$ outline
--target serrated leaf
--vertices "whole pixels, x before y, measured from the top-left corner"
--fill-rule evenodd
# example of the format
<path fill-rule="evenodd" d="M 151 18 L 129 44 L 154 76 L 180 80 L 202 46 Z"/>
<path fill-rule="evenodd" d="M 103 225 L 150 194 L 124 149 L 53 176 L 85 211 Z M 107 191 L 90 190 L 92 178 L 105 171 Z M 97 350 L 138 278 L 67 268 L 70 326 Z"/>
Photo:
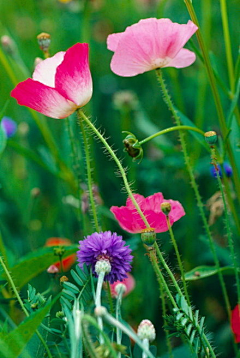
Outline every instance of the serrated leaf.
<path fill-rule="evenodd" d="M 50 265 L 57 261 L 58 261 L 58 257 L 54 255 L 53 247 L 47 247 L 37 250 L 23 258 L 20 263 L 10 268 L 11 274 L 13 278 L 15 285 L 19 288 L 23 287 L 27 283 L 32 279 L 42 272 L 46 270 Z M 65 257 L 76 252 L 78 246 L 76 244 L 71 246 L 65 246 L 65 252 L 64 257 Z M 1 274 L 4 279 L 6 277 L 4 273 Z"/>
<path fill-rule="evenodd" d="M 216 274 L 220 271 L 224 274 L 229 275 L 234 274 L 234 268 L 229 266 L 221 267 L 223 268 L 218 269 L 214 266 L 198 266 L 185 274 L 185 279 L 188 281 L 197 280 L 215 275 Z"/>
<path fill-rule="evenodd" d="M 49 311 L 53 304 L 55 303 L 56 299 L 49 303 L 44 307 L 40 309 L 29 317 L 24 320 L 18 327 L 8 334 L 4 336 L 4 340 L 0 335 L 0 350 L 2 358 L 14 358 L 18 357 L 26 345 L 33 335 L 37 328 L 43 320 L 46 315 Z M 5 351 L 7 347 L 7 352 Z"/>

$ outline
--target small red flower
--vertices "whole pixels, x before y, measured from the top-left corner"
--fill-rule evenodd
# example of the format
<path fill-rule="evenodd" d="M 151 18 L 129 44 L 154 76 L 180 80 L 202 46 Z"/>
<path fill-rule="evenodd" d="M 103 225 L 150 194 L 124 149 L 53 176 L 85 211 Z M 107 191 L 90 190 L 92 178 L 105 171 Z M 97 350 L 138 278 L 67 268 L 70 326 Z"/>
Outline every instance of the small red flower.
<path fill-rule="evenodd" d="M 231 319 L 231 328 L 235 336 L 235 339 L 236 343 L 240 343 L 240 305 L 236 305 L 232 312 Z"/>
<path fill-rule="evenodd" d="M 70 240 L 65 238 L 51 237 L 53 238 L 49 238 L 44 245 L 49 247 L 52 246 L 69 246 L 72 244 Z M 76 254 L 73 254 L 63 258 L 62 262 L 63 270 L 64 271 L 68 271 L 71 267 L 76 261 Z M 52 264 L 52 265 L 56 266 L 60 271 L 60 261 L 58 261 Z"/>

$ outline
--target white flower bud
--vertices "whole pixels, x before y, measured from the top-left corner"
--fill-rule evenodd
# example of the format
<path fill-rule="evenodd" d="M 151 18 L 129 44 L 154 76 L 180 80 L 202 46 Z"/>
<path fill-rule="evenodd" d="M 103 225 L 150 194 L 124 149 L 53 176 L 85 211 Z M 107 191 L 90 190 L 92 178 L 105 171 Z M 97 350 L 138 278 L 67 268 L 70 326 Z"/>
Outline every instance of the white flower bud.
<path fill-rule="evenodd" d="M 138 327 L 137 335 L 138 335 L 141 340 L 146 339 L 147 339 L 150 341 L 154 340 L 156 336 L 155 329 L 153 325 L 150 320 L 145 319 L 145 320 L 142 321 Z"/>
<path fill-rule="evenodd" d="M 111 270 L 111 266 L 110 262 L 106 259 L 100 259 L 102 260 L 98 260 L 95 265 L 95 270 L 98 275 L 103 272 L 103 273 L 108 274 Z"/>
<path fill-rule="evenodd" d="M 124 293 L 128 290 L 127 289 L 126 285 L 120 282 L 121 283 L 119 283 L 115 286 L 115 290 L 118 295 L 120 294 L 120 292 Z"/>
<path fill-rule="evenodd" d="M 96 307 L 94 311 L 94 312 L 97 317 L 101 317 L 107 314 L 107 309 L 103 306 L 98 306 L 100 307 Z"/>

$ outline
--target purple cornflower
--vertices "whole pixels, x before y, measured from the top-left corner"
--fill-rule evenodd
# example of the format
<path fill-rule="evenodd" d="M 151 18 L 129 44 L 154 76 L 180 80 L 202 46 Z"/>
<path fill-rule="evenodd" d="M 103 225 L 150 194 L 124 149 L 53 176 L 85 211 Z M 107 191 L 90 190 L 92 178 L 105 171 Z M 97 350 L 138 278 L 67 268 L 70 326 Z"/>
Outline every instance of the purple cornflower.
<path fill-rule="evenodd" d="M 95 271 L 95 265 L 97 261 L 102 260 L 108 260 L 111 266 L 111 271 L 107 274 L 106 274 L 104 279 L 113 283 L 118 280 L 121 281 L 128 276 L 125 274 L 131 270 L 131 262 L 133 257 L 131 254 L 131 250 L 129 246 L 125 246 L 125 241 L 123 241 L 121 236 L 119 236 L 115 233 L 111 233 L 110 231 L 105 231 L 107 232 L 94 233 L 88 236 L 82 241 L 79 242 L 80 246 L 80 249 L 77 253 L 78 262 L 80 267 L 83 267 L 83 264 L 91 265 L 94 275 L 97 276 L 97 274 Z"/>
<path fill-rule="evenodd" d="M 6 117 L 6 116 L 2 118 L 1 122 L 1 126 L 5 133 L 7 138 L 8 138 L 12 137 L 15 133 L 17 129 L 17 125 L 16 122 L 9 117 Z"/>

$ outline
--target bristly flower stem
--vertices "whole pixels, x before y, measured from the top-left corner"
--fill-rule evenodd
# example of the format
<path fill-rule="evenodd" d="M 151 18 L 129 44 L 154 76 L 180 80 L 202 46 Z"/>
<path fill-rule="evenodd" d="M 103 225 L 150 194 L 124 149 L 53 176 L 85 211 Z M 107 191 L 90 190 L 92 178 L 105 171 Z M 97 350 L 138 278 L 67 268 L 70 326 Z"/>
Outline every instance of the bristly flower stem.
<path fill-rule="evenodd" d="M 92 182 L 92 172 L 90 155 L 89 150 L 89 145 L 87 136 L 83 120 L 83 113 L 81 110 L 77 110 L 77 114 L 78 122 L 80 126 L 83 139 L 86 163 L 87 174 L 88 190 L 91 207 L 91 211 L 93 218 L 96 231 L 99 232 L 101 231 L 100 226 L 98 220 L 96 206 L 94 199 L 92 187 L 93 187 Z"/>
<path fill-rule="evenodd" d="M 227 234 L 228 245 L 230 250 L 231 258 L 233 263 L 235 274 L 235 276 L 237 287 L 238 305 L 240 302 L 240 282 L 238 270 L 238 263 L 236 257 L 235 251 L 234 250 L 234 246 L 233 242 L 229 215 L 226 198 L 222 182 L 219 173 L 219 169 L 216 156 L 215 146 L 213 144 L 211 147 L 211 157 L 213 166 L 214 166 L 217 178 L 218 185 L 220 190 L 223 202 L 224 211 Z"/>
<path fill-rule="evenodd" d="M 191 304 L 188 292 L 186 283 L 184 270 L 180 255 L 178 248 L 173 232 L 172 228 L 170 223 L 169 216 L 166 216 L 169 233 L 172 241 L 177 258 L 178 263 L 181 275 L 181 277 L 183 284 L 184 291 L 187 301 L 188 305 L 190 306 Z"/>
<path fill-rule="evenodd" d="M 196 181 L 194 175 L 190 162 L 190 160 L 187 151 L 186 144 L 184 138 L 184 134 L 179 130 L 179 135 L 182 148 L 184 156 L 185 162 L 190 178 L 190 182 L 193 188 L 199 209 L 206 233 L 209 241 L 209 245 L 212 252 L 214 261 L 217 269 L 220 282 L 223 294 L 228 315 L 230 321 L 231 311 L 230 304 L 222 272 L 220 270 L 220 265 L 218 257 L 216 251 L 215 246 L 210 230 L 204 210 L 203 204 L 201 198 Z M 181 126 L 181 122 L 179 117 L 175 109 L 162 76 L 160 69 L 156 70 L 157 78 L 161 86 L 163 94 L 163 98 L 168 107 L 172 114 L 176 122 L 177 126 Z"/>

